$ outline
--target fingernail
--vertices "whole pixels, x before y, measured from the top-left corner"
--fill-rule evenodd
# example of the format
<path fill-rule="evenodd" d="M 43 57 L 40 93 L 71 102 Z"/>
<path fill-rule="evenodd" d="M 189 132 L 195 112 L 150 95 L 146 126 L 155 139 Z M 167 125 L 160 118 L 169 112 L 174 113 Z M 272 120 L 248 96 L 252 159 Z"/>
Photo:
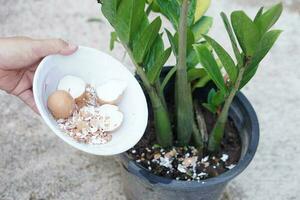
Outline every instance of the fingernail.
<path fill-rule="evenodd" d="M 66 47 L 60 51 L 60 54 L 64 55 L 68 55 L 74 53 L 78 48 L 78 46 L 73 44 L 71 44 L 69 43 L 67 47 Z"/>
<path fill-rule="evenodd" d="M 79 46 L 69 43 L 68 45 L 68 49 L 72 50 L 76 50 L 78 47 Z"/>

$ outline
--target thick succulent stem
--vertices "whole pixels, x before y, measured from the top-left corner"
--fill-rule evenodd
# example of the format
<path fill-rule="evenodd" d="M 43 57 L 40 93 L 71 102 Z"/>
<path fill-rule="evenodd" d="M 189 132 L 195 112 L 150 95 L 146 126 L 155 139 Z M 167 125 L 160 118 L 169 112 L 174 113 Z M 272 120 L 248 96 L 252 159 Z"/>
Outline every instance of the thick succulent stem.
<path fill-rule="evenodd" d="M 189 144 L 193 132 L 194 122 L 194 117 L 192 99 L 192 95 L 190 83 L 188 81 L 186 60 L 187 52 L 186 45 L 187 47 L 187 20 L 189 0 L 183 0 L 182 5 L 180 17 L 179 32 L 178 58 L 177 65 L 175 89 L 176 114 L 177 132 L 177 138 L 179 145 L 184 146 Z"/>
<path fill-rule="evenodd" d="M 221 112 L 220 116 L 219 116 L 215 125 L 210 135 L 208 146 L 208 150 L 211 152 L 215 152 L 219 150 L 224 133 L 225 125 L 227 121 L 228 117 L 229 109 L 236 94 L 239 90 L 240 85 L 244 74 L 245 70 L 246 67 L 241 67 L 243 68 L 240 68 L 239 74 L 236 82 L 234 86 L 231 90 L 227 99 L 226 100 Z"/>
<path fill-rule="evenodd" d="M 156 135 L 158 143 L 163 147 L 169 147 L 173 145 L 173 136 L 171 124 L 167 108 L 165 105 L 165 100 L 163 95 L 159 95 L 157 90 L 156 92 L 156 90 L 155 86 L 151 85 L 143 68 L 136 63 L 131 51 L 124 43 L 123 45 L 131 59 L 136 69 L 136 72 L 141 79 L 144 87 L 148 94 L 149 95 L 153 111 L 154 117 Z"/>

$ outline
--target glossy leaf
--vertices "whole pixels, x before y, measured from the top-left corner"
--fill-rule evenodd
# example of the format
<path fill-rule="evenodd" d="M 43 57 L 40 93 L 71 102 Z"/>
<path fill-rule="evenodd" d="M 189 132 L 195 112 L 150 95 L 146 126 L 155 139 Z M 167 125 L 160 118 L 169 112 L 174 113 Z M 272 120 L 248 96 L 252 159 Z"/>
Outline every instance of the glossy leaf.
<path fill-rule="evenodd" d="M 193 91 L 198 88 L 202 88 L 206 86 L 209 81 L 211 81 L 211 78 L 206 74 L 205 76 L 201 78 L 196 82 L 192 85 L 192 89 Z"/>
<path fill-rule="evenodd" d="M 188 70 L 188 80 L 191 82 L 201 78 L 205 77 L 207 74 L 205 70 L 206 69 L 200 68 L 195 68 Z"/>
<path fill-rule="evenodd" d="M 145 10 L 144 12 L 145 4 L 145 0 L 138 0 L 140 1 L 132 0 L 121 0 L 118 8 L 117 13 L 115 24 L 115 28 L 118 35 L 121 41 L 127 43 L 125 44 L 129 44 L 134 34 L 140 30 L 140 25 L 143 19 L 145 19 Z"/>
<path fill-rule="evenodd" d="M 258 49 L 253 58 L 249 67 L 246 69 L 245 74 L 241 83 L 241 84 L 240 88 L 244 87 L 252 78 L 255 74 L 260 63 L 270 50 L 273 46 L 276 41 L 280 35 L 282 31 L 278 30 L 274 30 L 267 32 L 262 38 L 262 39 L 259 44 Z"/>
<path fill-rule="evenodd" d="M 280 3 L 272 7 L 264 13 L 260 15 L 261 16 L 255 18 L 255 23 L 259 29 L 261 34 L 263 35 L 265 33 L 276 23 L 281 15 L 283 10 L 283 6 L 282 3 Z"/>
<path fill-rule="evenodd" d="M 158 5 L 156 0 L 147 0 L 147 2 L 149 5 L 150 7 L 151 5 L 151 10 L 154 12 L 160 12 L 160 9 Z"/>
<path fill-rule="evenodd" d="M 259 17 L 263 14 L 264 8 L 265 7 L 261 7 L 259 11 L 257 13 L 254 19 L 254 21 L 258 20 Z"/>
<path fill-rule="evenodd" d="M 219 107 L 225 100 L 225 95 L 220 89 L 219 92 L 218 90 L 212 98 L 212 104 L 217 107 Z"/>
<path fill-rule="evenodd" d="M 241 47 L 246 56 L 253 56 L 256 49 L 259 41 L 260 41 L 260 33 L 258 28 L 254 22 L 242 11 L 236 11 L 231 14 L 231 21 L 233 29 Z"/>
<path fill-rule="evenodd" d="M 211 0 L 197 0 L 195 15 L 195 21 L 198 21 L 205 13 L 208 9 L 211 3 Z"/>
<path fill-rule="evenodd" d="M 218 56 L 230 79 L 232 83 L 235 83 L 238 73 L 238 69 L 231 57 L 226 51 L 220 44 L 210 37 L 206 35 L 203 35 L 205 39 L 212 47 Z"/>
<path fill-rule="evenodd" d="M 257 50 L 252 60 L 250 67 L 258 65 L 263 59 L 267 54 L 273 46 L 282 32 L 281 30 L 274 30 L 270 31 L 265 34 L 264 35 L 259 43 Z"/>
<path fill-rule="evenodd" d="M 116 25 L 115 21 L 116 22 L 117 11 L 118 5 L 120 0 L 104 0 L 102 1 L 102 5 L 101 9 L 103 14 L 113 27 L 114 26 Z"/>
<path fill-rule="evenodd" d="M 195 41 L 198 41 L 202 38 L 202 34 L 207 34 L 212 26 L 213 22 L 213 18 L 212 17 L 204 16 L 198 20 L 192 27 L 191 29 L 194 35 L 195 39 Z"/>
<path fill-rule="evenodd" d="M 210 77 L 212 79 L 219 89 L 224 91 L 225 93 L 227 90 L 227 89 L 224 82 L 223 77 L 216 61 L 213 55 L 205 45 L 195 45 L 194 47 L 198 56 L 200 62 Z"/>
<path fill-rule="evenodd" d="M 178 28 L 179 20 L 180 10 L 180 6 L 178 2 L 179 1 L 169 0 L 156 0 L 157 4 L 160 8 L 161 13 L 167 17 L 170 22 L 171 22 L 175 29 L 176 31 Z"/>
<path fill-rule="evenodd" d="M 190 0 L 188 12 L 188 25 L 189 27 L 194 24 L 194 21 L 196 9 L 197 0 Z"/>
<path fill-rule="evenodd" d="M 221 15 L 223 22 L 227 32 L 230 39 L 235 56 L 239 66 L 240 65 L 241 65 L 243 61 L 242 58 L 240 51 L 237 44 L 236 38 L 234 34 L 231 26 L 227 16 L 223 11 L 221 14 Z"/>
<path fill-rule="evenodd" d="M 153 44 L 158 34 L 162 23 L 160 18 L 158 16 L 143 32 L 140 36 L 140 37 L 133 45 L 133 55 L 137 63 L 142 63 L 145 56 Z"/>
<path fill-rule="evenodd" d="M 154 84 L 157 79 L 158 79 L 162 69 L 164 65 L 167 61 L 170 56 L 172 50 L 170 49 L 172 48 L 168 48 L 168 49 L 164 51 L 162 55 L 158 58 L 154 64 L 149 70 L 147 74 L 147 76 L 151 84 Z"/>
<path fill-rule="evenodd" d="M 172 50 L 175 56 L 178 54 L 177 48 L 178 44 L 178 43 L 175 39 L 174 37 L 169 30 L 165 29 L 165 31 L 166 31 L 169 42 L 171 44 Z"/>
<path fill-rule="evenodd" d="M 163 91 L 171 79 L 175 74 L 177 70 L 177 69 L 176 67 L 172 67 L 171 69 L 164 78 L 161 85 L 161 91 Z"/>
<path fill-rule="evenodd" d="M 148 72 L 153 65 L 154 67 L 154 64 L 160 57 L 164 52 L 164 45 L 161 35 L 162 37 L 161 33 L 160 35 L 157 35 L 157 37 L 154 42 L 151 48 L 148 52 L 146 57 L 145 58 L 143 63 L 145 71 Z"/>

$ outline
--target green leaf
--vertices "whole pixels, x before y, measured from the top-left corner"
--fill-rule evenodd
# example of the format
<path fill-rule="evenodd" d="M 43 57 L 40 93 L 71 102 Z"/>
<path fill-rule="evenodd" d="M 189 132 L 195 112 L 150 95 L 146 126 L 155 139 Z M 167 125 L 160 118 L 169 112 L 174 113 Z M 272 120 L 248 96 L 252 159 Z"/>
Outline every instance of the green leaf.
<path fill-rule="evenodd" d="M 175 56 L 178 54 L 177 48 L 178 44 L 178 43 L 175 39 L 173 35 L 171 34 L 169 30 L 165 29 L 166 32 L 168 37 L 169 43 L 171 44 L 172 50 Z"/>
<path fill-rule="evenodd" d="M 264 8 L 265 7 L 261 7 L 259 11 L 257 13 L 254 19 L 254 23 L 257 19 L 258 20 L 259 17 L 263 14 Z"/>
<path fill-rule="evenodd" d="M 197 0 L 190 0 L 188 11 L 188 26 L 190 26 L 194 24 L 194 17 L 195 19 L 194 15 L 195 17 L 196 6 Z"/>
<path fill-rule="evenodd" d="M 170 43 L 173 51 L 174 55 L 177 55 L 178 51 L 178 32 L 176 32 L 174 36 L 166 29 L 165 30 L 166 32 Z M 192 32 L 188 27 L 187 34 L 187 51 L 188 55 L 193 49 L 192 46 L 195 42 L 194 34 Z"/>
<path fill-rule="evenodd" d="M 276 41 L 282 32 L 281 30 L 274 30 L 267 32 L 262 38 L 262 39 L 259 44 L 258 49 L 255 54 L 251 62 L 249 67 L 246 69 L 245 74 L 241 83 L 240 89 L 241 88 L 243 88 L 252 78 L 255 74 L 260 63 L 270 50 L 273 46 Z"/>
<path fill-rule="evenodd" d="M 166 86 L 169 82 L 171 79 L 175 74 L 177 70 L 177 69 L 176 67 L 172 67 L 171 69 L 167 74 L 163 80 L 162 84 L 161 85 L 161 92 L 163 92 L 163 90 L 164 90 Z"/>
<path fill-rule="evenodd" d="M 255 21 L 255 23 L 259 29 L 261 34 L 262 35 L 268 31 L 278 20 L 281 15 L 283 10 L 283 6 L 282 3 L 279 3 L 269 9 L 264 13 L 260 16 L 256 17 L 254 23 Z"/>
<path fill-rule="evenodd" d="M 250 67 L 253 66 L 255 66 L 259 64 L 271 49 L 275 43 L 282 32 L 281 30 L 273 30 L 271 31 L 270 31 L 265 34 L 264 35 L 259 43 L 257 50 L 252 60 Z"/>
<path fill-rule="evenodd" d="M 210 104 L 212 104 L 212 100 L 213 98 L 216 94 L 216 90 L 213 88 L 212 88 L 209 93 L 207 98 L 208 100 L 206 101 Z"/>
<path fill-rule="evenodd" d="M 196 8 L 195 17 L 195 21 L 197 21 L 205 14 L 209 7 L 211 3 L 211 0 L 197 0 Z"/>
<path fill-rule="evenodd" d="M 167 17 L 167 18 L 172 24 L 176 31 L 177 30 L 178 30 L 179 19 L 180 11 L 180 6 L 178 2 L 179 1 L 169 0 L 156 0 L 157 4 L 160 8 L 161 13 Z"/>
<path fill-rule="evenodd" d="M 212 104 L 217 107 L 219 107 L 225 100 L 225 94 L 220 90 L 217 92 L 216 92 L 212 98 Z"/>
<path fill-rule="evenodd" d="M 118 5 L 120 0 L 104 0 L 102 1 L 102 5 L 101 9 L 104 16 L 105 16 L 112 26 L 115 26 L 116 22 L 117 11 Z"/>
<path fill-rule="evenodd" d="M 151 4 L 151 10 L 154 12 L 160 12 L 160 9 L 156 1 L 157 0 L 147 0 L 147 2 L 149 5 L 150 6 Z"/>
<path fill-rule="evenodd" d="M 211 78 L 207 75 L 206 75 L 200 79 L 196 82 L 195 83 L 194 85 L 193 83 L 192 89 L 193 91 L 198 88 L 202 88 L 206 86 L 209 81 L 211 81 Z"/>
<path fill-rule="evenodd" d="M 237 79 L 238 71 L 237 67 L 234 62 L 230 56 L 226 51 L 220 44 L 210 37 L 206 35 L 203 35 L 203 36 L 208 43 L 212 46 L 219 58 L 229 77 L 232 83 L 235 83 L 236 79 Z"/>
<path fill-rule="evenodd" d="M 153 9 L 153 7 L 154 3 L 152 1 L 147 7 L 146 12 L 146 14 L 148 17 Z M 148 1 L 147 0 L 147 2 L 148 2 Z"/>
<path fill-rule="evenodd" d="M 188 52 L 187 61 L 187 65 L 188 69 L 197 67 L 199 64 L 199 60 L 196 52 L 194 48 L 193 48 Z M 206 45 L 209 50 L 212 51 L 213 51 L 212 47 L 204 40 L 199 43 L 196 44 L 201 44 Z"/>
<path fill-rule="evenodd" d="M 213 22 L 213 18 L 212 17 L 204 16 L 198 20 L 192 27 L 191 29 L 194 35 L 195 39 L 195 41 L 199 41 L 202 37 L 202 34 L 207 34 L 212 26 Z"/>
<path fill-rule="evenodd" d="M 216 108 L 220 106 L 225 100 L 225 93 L 220 90 L 217 91 L 213 88 L 212 88 L 209 93 L 208 96 L 208 104 L 211 104 L 211 106 L 216 107 Z"/>
<path fill-rule="evenodd" d="M 200 62 L 210 77 L 214 82 L 219 89 L 224 91 L 226 94 L 227 90 L 227 89 L 225 85 L 223 77 L 216 61 L 213 55 L 205 45 L 194 45 L 194 47 L 196 51 Z"/>
<path fill-rule="evenodd" d="M 112 51 L 114 48 L 115 42 L 119 41 L 118 40 L 118 38 L 116 32 L 111 32 L 110 45 L 110 50 Z"/>
<path fill-rule="evenodd" d="M 162 35 L 157 35 L 157 37 L 154 42 L 151 48 L 148 52 L 147 55 L 144 60 L 143 64 L 146 72 L 148 72 L 148 71 L 160 57 L 164 52 L 164 44 L 162 39 Z"/>
<path fill-rule="evenodd" d="M 229 36 L 232 46 L 234 53 L 238 63 L 238 65 L 241 65 L 243 62 L 242 56 L 238 47 L 235 36 L 234 35 L 232 28 L 228 19 L 225 13 L 223 12 L 222 11 L 221 15 L 223 22 Z"/>
<path fill-rule="evenodd" d="M 231 20 L 234 31 L 236 36 L 243 51 L 246 55 L 247 56 L 253 56 L 260 40 L 260 34 L 259 30 L 254 22 L 242 11 L 236 11 L 231 14 Z"/>
<path fill-rule="evenodd" d="M 153 66 L 150 68 L 147 74 L 147 76 L 151 84 L 154 84 L 157 79 L 158 79 L 162 69 L 164 65 L 167 61 L 170 56 L 172 50 L 170 49 L 172 48 L 168 48 L 168 49 L 164 51 L 164 53 L 159 57 L 161 58 L 157 59 Z"/>
<path fill-rule="evenodd" d="M 162 22 L 160 18 L 158 16 L 143 32 L 140 36 L 138 40 L 133 44 L 133 55 L 137 63 L 142 63 L 145 56 L 153 44 L 159 32 L 161 25 Z"/>
<path fill-rule="evenodd" d="M 117 13 L 115 24 L 117 24 L 114 26 L 119 37 L 121 41 L 127 43 L 125 44 L 129 44 L 129 43 L 133 37 L 140 29 L 140 25 L 146 15 L 144 10 L 145 6 L 145 0 L 122 0 L 118 8 Z"/>
<path fill-rule="evenodd" d="M 193 69 L 189 69 L 188 72 L 188 80 L 191 82 L 204 77 L 208 75 L 207 74 L 205 70 L 206 69 L 200 68 L 191 68 Z"/>

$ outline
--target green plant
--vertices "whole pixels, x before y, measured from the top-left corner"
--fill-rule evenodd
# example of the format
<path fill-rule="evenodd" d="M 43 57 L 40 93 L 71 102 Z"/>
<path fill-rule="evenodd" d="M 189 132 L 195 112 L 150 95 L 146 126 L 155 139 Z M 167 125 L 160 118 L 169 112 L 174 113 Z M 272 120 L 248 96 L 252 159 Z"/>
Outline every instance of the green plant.
<path fill-rule="evenodd" d="M 209 139 L 208 148 L 209 151 L 216 151 L 219 149 L 221 141 L 223 137 L 225 124 L 228 118 L 228 112 L 231 104 L 237 92 L 247 84 L 255 74 L 258 68 L 260 63 L 270 50 L 281 33 L 281 30 L 268 30 L 274 25 L 281 15 L 283 7 L 281 3 L 274 6 L 265 12 L 263 8 L 260 9 L 253 21 L 242 11 L 236 11 L 231 14 L 231 26 L 225 13 L 220 13 L 231 41 L 236 59 L 236 63 L 220 44 L 210 37 L 204 34 L 205 39 L 213 49 L 225 69 L 228 76 L 229 77 L 224 80 L 222 73 L 212 52 L 205 45 L 195 45 L 194 47 L 197 52 L 198 56 L 200 62 L 214 82 L 218 88 L 218 91 L 212 90 L 207 101 L 210 103 L 204 105 L 214 112 L 225 102 L 221 110 L 220 114 Z M 237 43 L 239 44 L 240 48 L 238 47 Z"/>
<path fill-rule="evenodd" d="M 278 19 L 282 10 L 282 5 L 278 4 L 265 12 L 261 8 L 253 22 L 243 11 L 233 12 L 231 16 L 232 29 L 228 19 L 224 13 L 221 15 L 224 21 L 226 29 L 230 37 L 236 59 L 236 63 L 220 44 L 210 37 L 206 35 L 212 24 L 212 17 L 203 16 L 211 1 L 209 0 L 102 0 L 102 12 L 116 31 L 112 33 L 111 50 L 116 42 L 121 43 L 126 50 L 132 61 L 141 80 L 142 84 L 150 99 L 154 116 L 157 141 L 162 147 L 170 147 L 174 145 L 186 146 L 192 143 L 201 151 L 207 143 L 209 151 L 217 151 L 224 132 L 224 127 L 228 117 L 228 110 L 236 93 L 254 76 L 260 62 L 271 48 L 279 35 L 281 31 L 268 31 Z M 205 139 L 207 134 L 203 116 L 196 102 L 193 102 L 192 94 L 195 89 L 205 86 L 211 79 L 219 89 L 213 90 L 209 93 L 208 100 L 203 106 L 218 115 L 218 120 L 208 140 Z M 176 104 L 175 123 L 176 131 L 172 127 L 170 116 L 163 90 L 172 76 L 176 76 L 175 89 L 175 100 Z M 165 29 L 171 47 L 165 48 L 161 32 L 162 21 L 159 16 L 150 22 L 148 15 L 152 12 L 156 12 L 160 15 L 164 15 L 173 26 L 173 31 Z M 160 77 L 162 69 L 172 53 L 176 58 L 176 64 L 161 81 Z M 226 69 L 226 80 L 221 72 L 222 67 Z M 213 51 L 218 56 L 216 60 Z M 174 137 L 173 131 L 176 132 L 176 138 Z"/>

